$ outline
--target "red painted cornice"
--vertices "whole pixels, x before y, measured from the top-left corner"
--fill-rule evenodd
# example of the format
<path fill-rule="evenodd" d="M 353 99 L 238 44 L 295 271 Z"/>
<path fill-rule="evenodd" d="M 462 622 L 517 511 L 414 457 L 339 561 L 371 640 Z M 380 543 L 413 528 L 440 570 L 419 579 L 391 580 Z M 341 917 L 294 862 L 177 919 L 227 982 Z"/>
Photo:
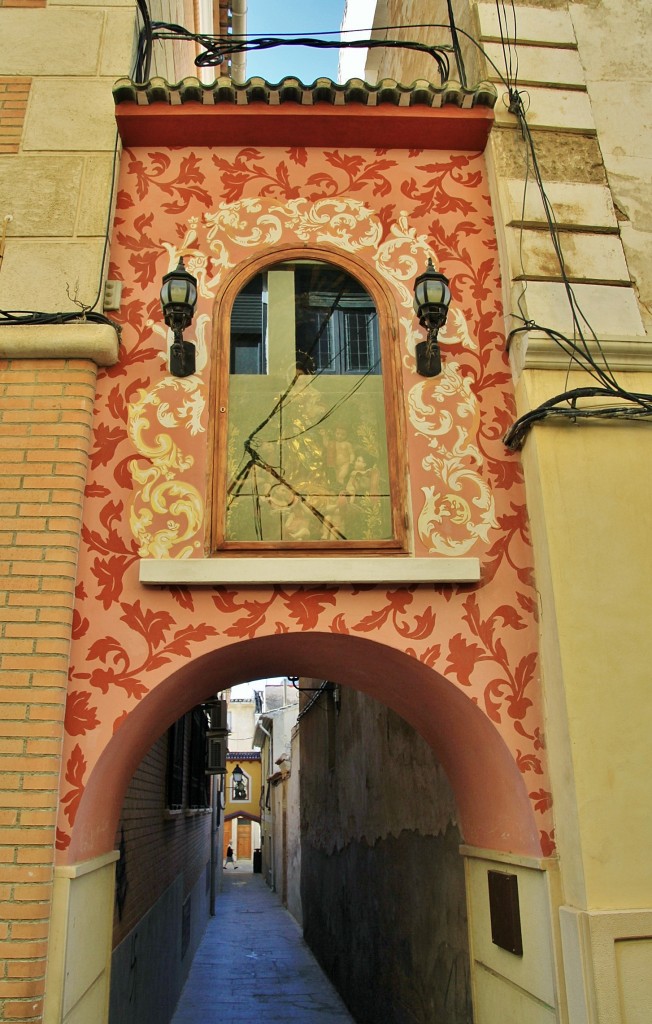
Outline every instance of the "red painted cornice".
<path fill-rule="evenodd" d="M 387 79 L 374 86 L 356 79 L 340 84 L 321 78 L 308 87 L 296 79 L 286 78 L 275 86 L 257 77 L 239 85 L 224 77 L 209 85 L 190 77 L 172 86 L 163 79 L 157 78 L 139 85 L 125 78 L 115 84 L 116 117 L 122 141 L 128 146 L 247 146 L 393 148 L 483 151 L 492 125 L 496 91 L 491 83 L 482 83 L 471 89 L 450 81 L 438 87 L 424 80 L 405 86 Z"/>
<path fill-rule="evenodd" d="M 155 105 L 141 106 L 135 103 L 121 103 L 116 109 L 116 119 L 123 144 L 130 146 L 279 146 L 379 148 L 440 149 L 483 152 L 493 123 L 493 111 L 484 107 L 465 109 L 449 106 L 437 108 L 419 107 L 333 107 L 319 104 L 311 107 L 269 106 L 264 103 L 253 103 L 243 107 L 221 105 L 209 107 L 193 102 L 178 106 Z"/>

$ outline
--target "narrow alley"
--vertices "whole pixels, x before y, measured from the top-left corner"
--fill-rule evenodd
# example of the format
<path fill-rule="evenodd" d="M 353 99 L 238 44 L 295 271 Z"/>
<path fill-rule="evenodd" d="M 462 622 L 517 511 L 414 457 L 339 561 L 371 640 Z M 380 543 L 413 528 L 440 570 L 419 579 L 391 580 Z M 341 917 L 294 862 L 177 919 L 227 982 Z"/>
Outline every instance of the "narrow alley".
<path fill-rule="evenodd" d="M 255 1024 L 260 1020 L 290 1024 L 354 1024 L 352 1017 L 304 942 L 299 926 L 259 875 L 245 869 L 223 871 L 223 888 L 217 899 L 216 916 L 209 921 L 204 937 L 199 947 L 171 1024 Z"/>

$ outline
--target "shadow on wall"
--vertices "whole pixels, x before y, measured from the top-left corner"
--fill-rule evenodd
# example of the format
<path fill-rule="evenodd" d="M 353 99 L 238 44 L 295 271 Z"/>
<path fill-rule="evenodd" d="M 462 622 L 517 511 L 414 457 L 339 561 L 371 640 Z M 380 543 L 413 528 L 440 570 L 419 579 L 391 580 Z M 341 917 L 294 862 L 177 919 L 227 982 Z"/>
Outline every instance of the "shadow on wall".
<path fill-rule="evenodd" d="M 301 894 L 305 938 L 359 1024 L 433 1024 L 470 1024 L 472 1017 L 464 870 L 453 793 L 430 748 L 404 720 L 376 702 L 343 687 L 339 714 L 325 703 L 302 719 L 301 789 L 302 859 Z M 326 719 L 337 716 L 335 730 Z"/>

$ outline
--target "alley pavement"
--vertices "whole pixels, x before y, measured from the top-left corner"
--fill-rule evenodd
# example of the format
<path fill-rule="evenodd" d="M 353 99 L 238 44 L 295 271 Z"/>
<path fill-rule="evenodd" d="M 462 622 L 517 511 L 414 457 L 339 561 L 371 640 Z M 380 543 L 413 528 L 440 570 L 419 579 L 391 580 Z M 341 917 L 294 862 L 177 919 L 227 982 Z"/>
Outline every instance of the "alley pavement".
<path fill-rule="evenodd" d="M 222 871 L 223 888 L 217 899 L 215 917 L 210 920 L 197 952 L 171 1024 L 322 1024 L 355 1024 L 339 996 L 319 966 L 303 939 L 299 926 L 258 874 L 253 874 L 243 864 L 237 872 L 230 867 Z"/>

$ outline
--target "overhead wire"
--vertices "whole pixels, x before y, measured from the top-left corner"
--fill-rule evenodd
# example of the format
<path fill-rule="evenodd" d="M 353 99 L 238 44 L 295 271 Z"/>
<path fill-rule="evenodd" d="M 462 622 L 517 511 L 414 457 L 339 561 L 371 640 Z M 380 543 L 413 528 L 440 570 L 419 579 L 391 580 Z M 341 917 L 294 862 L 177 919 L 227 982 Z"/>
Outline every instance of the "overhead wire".
<path fill-rule="evenodd" d="M 194 64 L 199 68 L 220 66 L 226 55 L 264 50 L 281 46 L 305 46 L 318 49 L 369 48 L 408 49 L 425 53 L 432 57 L 437 65 L 442 82 L 448 81 L 450 71 L 449 53 L 453 52 L 453 46 L 445 44 L 430 46 L 415 40 L 369 39 L 343 40 L 329 40 L 308 36 L 287 35 L 254 37 L 229 35 L 224 36 L 195 33 L 177 24 L 157 21 L 142 30 L 150 44 L 159 40 L 178 40 L 180 37 L 197 43 L 204 49 L 194 57 Z"/>

